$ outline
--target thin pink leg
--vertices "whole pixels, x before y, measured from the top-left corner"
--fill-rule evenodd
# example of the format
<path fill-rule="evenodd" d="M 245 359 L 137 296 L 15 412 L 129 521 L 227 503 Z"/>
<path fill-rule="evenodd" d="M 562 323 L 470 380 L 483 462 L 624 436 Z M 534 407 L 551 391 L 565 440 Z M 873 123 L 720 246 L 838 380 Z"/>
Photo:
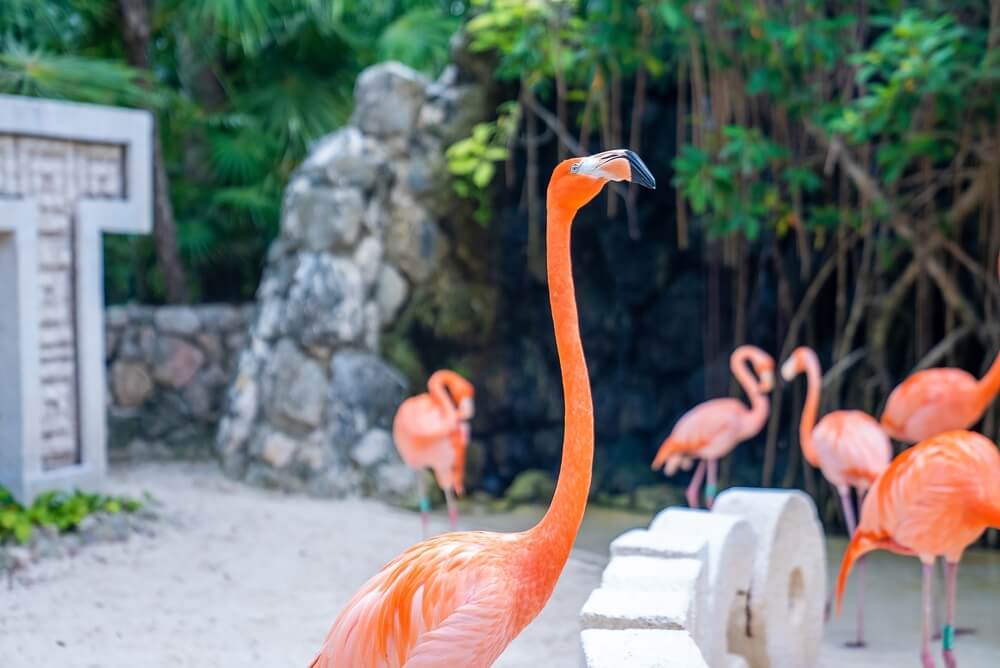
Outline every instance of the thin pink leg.
<path fill-rule="evenodd" d="M 718 490 L 717 484 L 718 468 L 718 460 L 714 459 L 707 462 L 707 482 L 705 492 L 706 507 L 711 510 Z"/>
<path fill-rule="evenodd" d="M 866 646 L 863 630 L 864 624 L 864 615 L 863 611 L 864 601 L 864 583 L 865 557 L 858 559 L 856 579 L 857 583 L 857 617 L 856 640 L 846 643 L 846 647 L 857 648 L 862 648 Z M 856 518 L 851 501 L 849 488 L 838 489 L 841 500 L 849 536 L 853 537 L 857 525 Z M 859 491 L 859 508 L 863 500 L 863 496 Z"/>
<path fill-rule="evenodd" d="M 957 663 L 954 654 L 953 647 L 955 631 L 954 621 L 956 602 L 958 563 L 946 562 L 946 618 L 945 625 L 942 631 L 942 654 L 947 668 L 957 668 Z"/>
<path fill-rule="evenodd" d="M 921 658 L 923 668 L 936 668 L 931 651 L 930 640 L 931 635 L 932 613 L 932 588 L 935 568 L 933 563 L 922 563 L 923 573 L 923 584 L 922 588 L 923 604 L 923 616 L 922 635 Z"/>
<path fill-rule="evenodd" d="M 686 491 L 686 497 L 690 507 L 694 509 L 699 508 L 699 502 L 698 498 L 701 484 L 705 475 L 706 467 L 706 460 L 700 460 L 692 476 L 691 481 Z"/>
<path fill-rule="evenodd" d="M 450 528 L 453 532 L 457 529 L 458 509 L 454 494 L 450 488 L 445 490 L 445 496 L 448 512 Z"/>

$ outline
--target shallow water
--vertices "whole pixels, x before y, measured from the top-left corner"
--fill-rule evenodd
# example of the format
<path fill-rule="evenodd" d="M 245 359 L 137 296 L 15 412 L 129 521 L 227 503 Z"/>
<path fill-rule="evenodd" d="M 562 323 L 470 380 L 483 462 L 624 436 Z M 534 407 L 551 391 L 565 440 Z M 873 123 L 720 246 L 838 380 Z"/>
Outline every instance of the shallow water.
<path fill-rule="evenodd" d="M 819 668 L 838 668 L 842 666 L 861 668 L 907 668 L 918 666 L 921 622 L 921 568 L 918 560 L 877 551 L 868 556 L 865 578 L 866 624 L 867 649 L 844 648 L 845 642 L 854 638 L 855 621 L 856 571 L 852 574 L 845 597 L 843 614 L 830 620 L 826 628 Z M 956 626 L 976 628 L 975 635 L 962 635 L 956 639 L 956 654 L 960 668 L 994 668 L 1000 665 L 1000 550 L 971 550 L 964 557 L 960 567 Z M 610 541 L 628 529 L 647 526 L 650 516 L 589 506 L 577 543 L 577 556 L 603 563 L 607 560 Z M 494 530 L 517 530 L 529 527 L 539 518 L 543 508 L 523 507 L 506 514 L 471 513 L 468 523 Z M 835 536 L 827 540 L 828 570 L 828 591 L 832 592 L 846 540 Z M 938 579 L 938 592 L 944 592 L 943 576 Z M 938 665 L 943 665 L 941 658 L 937 656 Z M 936 642 L 935 653 L 941 648 Z"/>

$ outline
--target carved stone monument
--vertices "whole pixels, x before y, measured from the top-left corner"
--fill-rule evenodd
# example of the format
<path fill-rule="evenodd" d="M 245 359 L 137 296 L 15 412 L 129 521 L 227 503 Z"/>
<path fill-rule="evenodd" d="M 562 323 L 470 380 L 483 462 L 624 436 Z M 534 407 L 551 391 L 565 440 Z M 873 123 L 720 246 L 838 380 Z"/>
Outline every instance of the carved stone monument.
<path fill-rule="evenodd" d="M 148 233 L 152 222 L 152 118 L 147 112 L 0 95 L 0 483 L 25 503 L 44 489 L 99 486 L 106 467 L 105 349 L 103 315 L 102 232 Z"/>

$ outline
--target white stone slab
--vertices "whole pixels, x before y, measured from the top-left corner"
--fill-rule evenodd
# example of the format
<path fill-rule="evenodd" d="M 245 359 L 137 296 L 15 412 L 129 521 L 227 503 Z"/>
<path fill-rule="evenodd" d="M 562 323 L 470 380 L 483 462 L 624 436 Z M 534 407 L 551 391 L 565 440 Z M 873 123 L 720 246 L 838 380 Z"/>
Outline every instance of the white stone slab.
<path fill-rule="evenodd" d="M 680 630 L 689 629 L 694 615 L 694 602 L 686 592 L 637 591 L 621 589 L 599 588 L 593 591 L 581 610 L 580 623 L 582 629 L 657 629 Z"/>
<path fill-rule="evenodd" d="M 611 543 L 610 550 L 612 556 L 649 556 L 663 558 L 692 558 L 701 560 L 706 557 L 708 548 L 706 537 L 694 532 L 683 531 L 679 532 L 657 532 L 640 529 L 635 529 L 622 534 Z"/>
<path fill-rule="evenodd" d="M 584 668 L 708 668 L 695 642 L 685 630 L 615 630 L 592 629 L 581 632 Z"/>

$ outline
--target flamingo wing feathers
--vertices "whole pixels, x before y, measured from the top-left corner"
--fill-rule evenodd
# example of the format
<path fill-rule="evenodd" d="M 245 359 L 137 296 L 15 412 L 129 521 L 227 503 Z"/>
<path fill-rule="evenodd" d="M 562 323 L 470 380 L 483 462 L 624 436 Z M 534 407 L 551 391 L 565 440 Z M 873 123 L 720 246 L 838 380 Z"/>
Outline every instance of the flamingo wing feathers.
<path fill-rule="evenodd" d="M 875 419 L 860 411 L 836 411 L 825 416 L 814 429 L 813 438 L 822 473 L 835 486 L 853 486 L 867 489 L 889 465 L 892 458 L 892 447 L 887 435 Z"/>
<path fill-rule="evenodd" d="M 727 445 L 736 443 L 739 437 L 741 418 L 748 410 L 739 400 L 728 398 L 707 401 L 698 405 L 683 415 L 677 423 L 671 433 L 661 446 L 653 462 L 653 469 L 661 468 L 672 455 L 683 454 L 700 455 L 704 449 L 723 441 Z"/>
<path fill-rule="evenodd" d="M 970 397 L 974 395 L 977 385 L 976 378 L 962 369 L 938 368 L 920 371 L 910 376 L 890 394 L 881 418 L 882 424 L 890 435 L 904 441 L 914 441 L 923 440 L 937 434 L 956 429 L 967 428 L 978 419 L 976 409 L 970 402 Z"/>
<path fill-rule="evenodd" d="M 355 667 L 360 668 L 413 668 L 442 665 L 487 666 L 502 652 L 510 638 L 504 631 L 509 589 L 506 585 L 501 551 L 496 549 L 496 537 L 482 532 L 451 533 L 425 541 L 407 550 L 368 581 L 345 607 L 335 622 L 311 668 Z"/>

